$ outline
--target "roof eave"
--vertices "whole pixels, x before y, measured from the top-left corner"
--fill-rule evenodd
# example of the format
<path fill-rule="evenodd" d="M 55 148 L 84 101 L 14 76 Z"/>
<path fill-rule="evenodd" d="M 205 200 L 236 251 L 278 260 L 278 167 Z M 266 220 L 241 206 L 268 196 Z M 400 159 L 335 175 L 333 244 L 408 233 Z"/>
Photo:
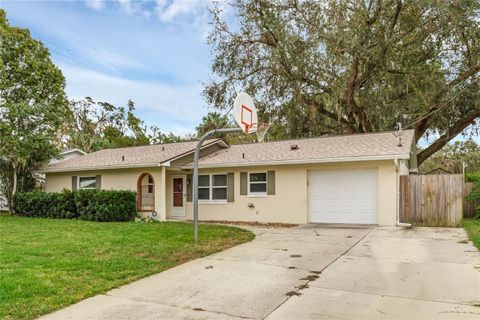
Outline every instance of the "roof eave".
<path fill-rule="evenodd" d="M 51 173 L 85 171 L 107 170 L 114 169 L 123 169 L 145 167 L 159 167 L 163 166 L 167 167 L 170 166 L 171 161 L 178 159 L 193 153 L 196 149 L 193 149 L 171 158 L 160 162 L 142 163 L 136 164 L 122 165 L 94 166 L 85 167 L 57 168 L 47 168 L 34 171 L 37 173 Z M 208 147 L 215 144 L 220 144 L 223 148 L 227 148 L 230 146 L 222 139 L 218 139 L 202 146 L 201 149 Z"/>
<path fill-rule="evenodd" d="M 143 168 L 152 167 L 159 167 L 164 166 L 157 162 L 153 163 L 144 163 L 124 165 L 118 165 L 100 166 L 82 167 L 60 168 L 48 168 L 36 170 L 35 173 L 45 173 L 66 172 L 87 171 L 108 170 L 119 169 L 138 168 L 145 167 Z"/>
<path fill-rule="evenodd" d="M 397 154 L 399 155 L 376 156 L 350 157 L 338 158 L 316 159 L 287 160 L 265 161 L 242 162 L 232 163 L 204 164 L 199 164 L 199 168 L 213 168 L 236 167 L 256 166 L 277 165 L 302 164 L 332 163 L 333 162 L 348 162 L 371 161 L 393 160 L 396 159 L 400 160 L 403 159 L 409 159 L 409 155 L 405 154 Z M 182 169 L 189 169 L 193 168 L 193 166 L 183 166 Z"/>
<path fill-rule="evenodd" d="M 59 155 L 63 155 L 71 153 L 78 152 L 82 154 L 83 155 L 84 155 L 88 154 L 84 151 L 80 149 L 76 148 L 74 149 L 67 150 L 59 153 L 61 154 Z"/>
<path fill-rule="evenodd" d="M 188 151 L 174 157 L 168 159 L 161 162 L 162 165 L 166 166 L 170 166 L 171 162 L 182 158 L 191 154 L 195 152 L 195 148 L 193 149 Z M 210 146 L 217 144 L 221 145 L 221 147 L 225 149 L 230 147 L 228 143 L 227 143 L 222 139 L 217 139 L 201 146 L 201 150 Z"/>

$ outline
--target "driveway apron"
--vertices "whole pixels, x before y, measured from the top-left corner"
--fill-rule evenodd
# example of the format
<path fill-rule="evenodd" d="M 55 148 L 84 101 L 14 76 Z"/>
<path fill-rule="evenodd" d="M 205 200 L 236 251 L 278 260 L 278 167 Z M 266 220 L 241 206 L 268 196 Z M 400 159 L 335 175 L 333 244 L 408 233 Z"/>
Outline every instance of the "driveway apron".
<path fill-rule="evenodd" d="M 403 318 L 459 319 L 480 318 L 480 254 L 466 239 L 464 229 L 416 228 L 412 229 L 390 228 L 332 228 L 315 225 L 306 225 L 298 228 L 282 229 L 253 229 L 257 236 L 253 241 L 207 257 L 201 258 L 88 299 L 43 317 L 42 319 L 266 319 L 343 319 L 376 318 L 380 319 Z"/>

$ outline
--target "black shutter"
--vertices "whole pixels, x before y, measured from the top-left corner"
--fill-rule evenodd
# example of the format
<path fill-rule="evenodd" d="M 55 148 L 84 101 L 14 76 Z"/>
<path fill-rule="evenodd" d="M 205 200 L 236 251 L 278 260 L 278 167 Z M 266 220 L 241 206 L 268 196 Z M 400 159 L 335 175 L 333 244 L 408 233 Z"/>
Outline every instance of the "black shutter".
<path fill-rule="evenodd" d="M 72 176 L 72 186 L 71 190 L 73 191 L 77 191 L 77 181 L 78 177 L 76 176 Z"/>
<path fill-rule="evenodd" d="M 240 195 L 247 195 L 247 191 L 248 185 L 247 179 L 248 177 L 247 172 L 241 172 L 240 175 Z"/>
<path fill-rule="evenodd" d="M 270 195 L 274 195 L 275 193 L 275 171 L 268 171 L 267 174 L 267 194 Z"/>
<path fill-rule="evenodd" d="M 193 176 L 192 174 L 188 174 L 187 176 L 186 183 L 186 189 L 187 187 L 186 194 L 187 194 L 186 199 L 187 202 L 192 202 L 193 196 L 192 198 L 193 182 Z"/>
<path fill-rule="evenodd" d="M 233 172 L 229 172 L 228 174 L 227 172 L 227 202 L 234 202 L 234 174 Z"/>
<path fill-rule="evenodd" d="M 101 175 L 96 175 L 96 177 L 95 188 L 101 190 Z"/>

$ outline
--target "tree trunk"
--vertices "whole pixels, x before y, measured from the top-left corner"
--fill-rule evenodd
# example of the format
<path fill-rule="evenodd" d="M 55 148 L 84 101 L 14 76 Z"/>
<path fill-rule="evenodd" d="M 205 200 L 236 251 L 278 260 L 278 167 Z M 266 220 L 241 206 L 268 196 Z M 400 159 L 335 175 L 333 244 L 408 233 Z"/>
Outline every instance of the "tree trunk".
<path fill-rule="evenodd" d="M 17 166 L 13 161 L 12 165 L 13 171 L 13 179 L 12 183 L 11 196 L 7 198 L 9 211 L 11 212 L 15 211 L 12 209 L 14 208 L 13 203 L 14 205 L 14 199 L 17 189 Z"/>

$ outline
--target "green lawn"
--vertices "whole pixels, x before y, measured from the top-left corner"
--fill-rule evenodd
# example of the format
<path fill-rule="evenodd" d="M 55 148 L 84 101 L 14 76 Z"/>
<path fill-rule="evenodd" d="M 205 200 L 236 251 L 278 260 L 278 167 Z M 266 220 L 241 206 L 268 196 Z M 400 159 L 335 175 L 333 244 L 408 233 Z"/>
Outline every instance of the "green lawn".
<path fill-rule="evenodd" d="M 476 247 L 480 250 L 480 219 L 465 219 L 464 222 L 464 227 L 467 232 L 470 239 Z"/>
<path fill-rule="evenodd" d="M 190 260 L 217 252 L 253 239 L 254 235 L 250 232 L 234 227 L 214 225 L 199 225 L 199 243 L 193 244 L 193 224 L 177 222 L 135 223 L 104 223 L 69 220 L 59 220 L 16 217 L 0 215 L 0 319 L 31 319 L 97 294 L 152 274 L 160 272 Z"/>

